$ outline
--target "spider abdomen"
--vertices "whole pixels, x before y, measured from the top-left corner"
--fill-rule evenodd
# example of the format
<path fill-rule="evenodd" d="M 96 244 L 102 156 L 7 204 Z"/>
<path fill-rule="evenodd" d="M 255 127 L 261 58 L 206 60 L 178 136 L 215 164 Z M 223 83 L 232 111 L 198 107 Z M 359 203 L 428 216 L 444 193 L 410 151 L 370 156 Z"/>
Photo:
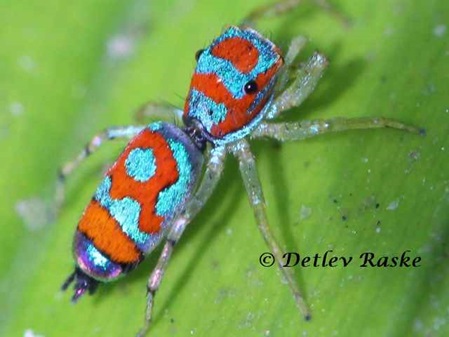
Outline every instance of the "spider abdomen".
<path fill-rule="evenodd" d="M 77 264 L 82 271 L 96 280 L 107 281 L 114 279 L 133 268 L 160 242 L 175 217 L 193 192 L 200 174 L 203 161 L 203 156 L 188 136 L 179 127 L 166 123 L 152 123 L 132 139 L 112 167 L 107 171 L 94 196 L 86 208 L 77 228 L 74 241 L 74 252 Z"/>

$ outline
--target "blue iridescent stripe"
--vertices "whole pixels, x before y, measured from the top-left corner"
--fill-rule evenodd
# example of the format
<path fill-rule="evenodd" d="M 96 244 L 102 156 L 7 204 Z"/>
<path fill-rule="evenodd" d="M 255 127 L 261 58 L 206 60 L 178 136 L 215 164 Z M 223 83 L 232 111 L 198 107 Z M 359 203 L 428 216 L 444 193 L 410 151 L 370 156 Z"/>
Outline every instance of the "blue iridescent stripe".
<path fill-rule="evenodd" d="M 203 126 L 210 132 L 213 126 L 225 120 L 228 111 L 226 107 L 223 103 L 217 103 L 203 93 L 195 89 L 191 89 L 189 97 L 189 108 L 191 117 L 197 118 L 203 122 Z M 209 115 L 207 119 L 205 115 Z"/>
<path fill-rule="evenodd" d="M 160 239 L 160 234 L 149 234 L 139 231 L 139 220 L 141 209 L 140 204 L 129 196 L 121 199 L 112 199 L 110 195 L 110 191 L 112 184 L 111 177 L 105 177 L 95 193 L 94 199 L 98 201 L 104 208 L 108 210 L 111 216 L 117 221 L 124 233 L 128 235 L 143 252 L 146 252 L 154 243 Z"/>
<path fill-rule="evenodd" d="M 156 214 L 166 217 L 172 216 L 177 207 L 183 203 L 187 193 L 191 188 L 192 165 L 187 150 L 183 144 L 173 139 L 169 139 L 168 141 L 170 148 L 177 163 L 177 168 L 179 176 L 178 180 L 175 183 L 159 193 L 156 205 Z"/>
<path fill-rule="evenodd" d="M 98 280 L 109 281 L 120 276 L 122 272 L 122 267 L 118 264 L 113 262 L 96 248 L 93 242 L 84 235 L 78 231 L 75 233 L 74 247 L 75 255 L 79 266 L 84 270 L 87 270 L 89 275 Z"/>

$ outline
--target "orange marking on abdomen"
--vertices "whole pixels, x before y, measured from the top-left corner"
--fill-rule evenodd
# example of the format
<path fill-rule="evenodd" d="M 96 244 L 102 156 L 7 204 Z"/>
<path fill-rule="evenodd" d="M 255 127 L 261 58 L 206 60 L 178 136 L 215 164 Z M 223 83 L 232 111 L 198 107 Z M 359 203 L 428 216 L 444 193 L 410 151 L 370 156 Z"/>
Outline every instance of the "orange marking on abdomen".
<path fill-rule="evenodd" d="M 89 238 L 94 244 L 97 249 L 111 258 L 111 260 L 117 263 L 125 263 L 123 264 L 135 263 L 139 261 L 141 257 L 140 252 L 131 239 L 122 231 L 120 226 L 115 219 L 110 216 L 109 212 L 96 201 L 92 200 L 87 207 L 78 225 L 78 230 Z"/>
<path fill-rule="evenodd" d="M 176 182 L 179 177 L 177 163 L 167 142 L 161 134 L 145 129 L 129 143 L 114 165 L 111 167 L 107 173 L 111 178 L 112 182 L 110 193 L 111 198 L 116 199 L 121 199 L 125 197 L 129 197 L 139 202 L 141 209 L 139 221 L 139 229 L 144 232 L 150 234 L 159 232 L 164 218 L 156 214 L 155 210 L 158 194 L 163 190 Z M 126 173 L 125 162 L 130 152 L 135 148 L 152 149 L 154 155 L 156 168 L 155 174 L 147 181 L 141 182 L 135 180 Z"/>
<path fill-rule="evenodd" d="M 225 59 L 229 61 L 233 64 L 235 68 L 244 73 L 248 73 L 257 65 L 259 57 L 259 52 L 257 48 L 249 41 L 238 37 L 233 37 L 222 41 L 214 46 L 211 51 L 212 55 L 219 58 Z"/>

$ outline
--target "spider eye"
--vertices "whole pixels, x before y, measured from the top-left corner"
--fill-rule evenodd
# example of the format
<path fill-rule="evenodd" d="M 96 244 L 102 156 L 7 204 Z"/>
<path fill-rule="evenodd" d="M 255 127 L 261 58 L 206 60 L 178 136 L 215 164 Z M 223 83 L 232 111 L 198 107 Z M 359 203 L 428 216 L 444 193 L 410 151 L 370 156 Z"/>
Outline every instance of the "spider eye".
<path fill-rule="evenodd" d="M 202 49 L 198 50 L 195 54 L 195 58 L 197 62 L 198 61 L 201 55 L 204 51 L 204 49 Z"/>
<path fill-rule="evenodd" d="M 258 91 L 258 86 L 256 82 L 257 81 L 251 80 L 244 85 L 244 90 L 246 94 L 252 94 Z"/>

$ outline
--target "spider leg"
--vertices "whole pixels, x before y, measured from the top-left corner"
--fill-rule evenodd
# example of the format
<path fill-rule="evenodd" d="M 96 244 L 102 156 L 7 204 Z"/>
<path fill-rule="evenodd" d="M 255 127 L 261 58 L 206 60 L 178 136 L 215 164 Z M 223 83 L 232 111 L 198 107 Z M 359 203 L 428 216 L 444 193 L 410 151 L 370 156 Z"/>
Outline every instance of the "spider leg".
<path fill-rule="evenodd" d="M 291 74 L 295 72 L 293 68 L 295 67 L 294 62 L 297 58 L 300 53 L 304 48 L 307 42 L 307 38 L 302 36 L 298 36 L 293 38 L 284 57 L 284 67 L 280 70 L 275 88 L 274 97 L 278 96 L 282 91 L 284 91 L 290 78 Z"/>
<path fill-rule="evenodd" d="M 158 121 L 163 121 L 171 123 L 177 125 L 182 125 L 182 118 L 183 110 L 176 107 L 175 106 L 165 102 L 157 102 L 149 101 L 141 106 L 135 113 L 135 120 L 143 124 L 147 124 L 151 122 Z"/>
<path fill-rule="evenodd" d="M 287 281 L 292 293 L 298 308 L 307 321 L 311 317 L 309 308 L 305 301 L 298 285 L 295 279 L 292 269 L 282 267 L 283 253 L 276 239 L 271 231 L 266 214 L 266 206 L 262 189 L 258 175 L 254 157 L 246 140 L 243 139 L 230 146 L 230 151 L 235 155 L 239 162 L 239 167 L 249 199 L 251 205 L 253 209 L 259 229 L 272 254 L 273 254 L 281 272 Z"/>
<path fill-rule="evenodd" d="M 267 113 L 267 119 L 273 119 L 283 112 L 297 106 L 301 105 L 308 96 L 314 91 L 328 64 L 328 62 L 325 56 L 317 52 L 315 52 L 303 66 L 295 70 L 293 75 L 294 79 L 287 87 L 287 81 L 281 76 L 280 88 L 276 88 L 277 95 L 274 99 Z M 287 71 L 287 75 L 282 76 L 288 76 L 289 72 Z"/>
<path fill-rule="evenodd" d="M 120 126 L 118 127 L 112 127 L 108 128 L 94 136 L 86 145 L 84 148 L 74 159 L 63 164 L 59 170 L 56 184 L 55 201 L 56 213 L 60 208 L 64 202 L 65 190 L 65 182 L 68 176 L 76 170 L 82 162 L 99 148 L 105 141 L 124 138 L 129 139 L 137 135 L 140 131 L 144 129 L 144 126 Z"/>
<path fill-rule="evenodd" d="M 226 151 L 224 147 L 213 148 L 207 164 L 206 169 L 199 187 L 192 198 L 174 221 L 172 226 L 168 233 L 166 241 L 156 266 L 153 270 L 148 280 L 147 287 L 147 301 L 144 326 L 139 332 L 137 336 L 141 337 L 145 335 L 150 325 L 152 318 L 152 309 L 155 296 L 159 288 L 169 261 L 175 246 L 181 237 L 185 229 L 190 222 L 202 208 L 214 190 L 221 176 L 223 170 Z"/>
<path fill-rule="evenodd" d="M 373 129 L 382 128 L 391 128 L 422 135 L 425 135 L 425 130 L 414 126 L 408 125 L 396 120 L 382 117 L 339 118 L 324 120 L 319 120 L 283 123 L 261 123 L 255 131 L 251 135 L 252 138 L 257 138 L 266 137 L 275 139 L 281 141 L 287 141 L 300 140 L 317 136 L 322 134 L 340 132 L 351 130 Z"/>
<path fill-rule="evenodd" d="M 258 7 L 249 13 L 242 21 L 241 25 L 245 26 L 256 27 L 256 21 L 277 16 L 282 15 L 294 9 L 300 5 L 305 1 L 301 0 L 281 0 L 273 3 Z M 335 8 L 326 0 L 314 0 L 313 3 L 328 13 L 342 23 L 343 26 L 349 26 L 350 20 L 344 15 Z"/>

